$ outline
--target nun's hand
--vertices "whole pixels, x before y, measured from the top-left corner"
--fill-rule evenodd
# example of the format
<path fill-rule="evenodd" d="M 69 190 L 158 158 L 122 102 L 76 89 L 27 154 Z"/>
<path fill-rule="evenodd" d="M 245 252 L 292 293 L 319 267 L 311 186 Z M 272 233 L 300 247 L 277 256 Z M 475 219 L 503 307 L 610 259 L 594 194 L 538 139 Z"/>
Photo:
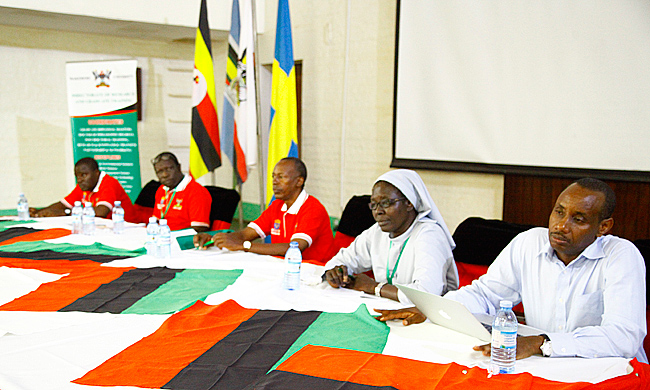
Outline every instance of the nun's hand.
<path fill-rule="evenodd" d="M 363 273 L 359 274 L 354 274 L 354 282 L 345 287 L 349 288 L 367 293 L 373 295 L 375 294 L 375 288 L 378 284 L 374 279 Z"/>
<path fill-rule="evenodd" d="M 348 287 L 349 284 L 354 284 L 354 280 L 348 273 L 347 267 L 344 265 L 339 265 L 330 270 L 326 271 L 325 276 L 326 280 L 331 286 L 335 288 L 344 287 Z"/>

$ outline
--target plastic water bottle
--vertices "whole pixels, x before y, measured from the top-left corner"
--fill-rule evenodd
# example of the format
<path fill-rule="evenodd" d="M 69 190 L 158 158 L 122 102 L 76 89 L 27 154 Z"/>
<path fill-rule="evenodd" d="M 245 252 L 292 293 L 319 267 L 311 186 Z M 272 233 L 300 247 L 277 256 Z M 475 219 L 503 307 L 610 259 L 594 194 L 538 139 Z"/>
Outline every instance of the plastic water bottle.
<path fill-rule="evenodd" d="M 493 374 L 509 374 L 514 372 L 516 356 L 518 323 L 515 315 L 512 309 L 512 301 L 502 300 L 500 303 L 500 308 L 495 317 L 492 328 L 490 372 Z"/>
<path fill-rule="evenodd" d="M 115 234 L 121 234 L 124 230 L 124 210 L 121 205 L 121 201 L 115 201 L 114 207 L 112 210 L 113 232 Z"/>
<path fill-rule="evenodd" d="M 292 241 L 285 255 L 285 272 L 283 284 L 284 288 L 290 290 L 298 290 L 300 286 L 300 273 L 302 258 L 301 252 L 297 242 Z"/>
<path fill-rule="evenodd" d="M 83 235 L 94 235 L 95 231 L 95 212 L 91 202 L 86 202 L 83 211 L 82 223 L 83 225 Z"/>
<path fill-rule="evenodd" d="M 158 250 L 160 258 L 167 259 L 171 257 L 171 232 L 166 219 L 160 219 L 159 224 L 159 232 L 157 242 Z"/>
<path fill-rule="evenodd" d="M 18 220 L 25 221 L 30 219 L 28 201 L 24 194 L 25 193 L 20 192 L 17 204 L 17 210 Z"/>
<path fill-rule="evenodd" d="M 156 217 L 150 216 L 148 224 L 146 229 L 147 235 L 147 240 L 145 244 L 145 247 L 148 255 L 155 257 L 158 257 L 157 240 L 158 235 L 159 231 L 159 226 L 158 226 Z"/>
<path fill-rule="evenodd" d="M 71 214 L 72 218 L 72 234 L 82 234 L 83 230 L 82 220 L 83 216 L 83 209 L 80 201 L 75 201 L 72 210 Z"/>

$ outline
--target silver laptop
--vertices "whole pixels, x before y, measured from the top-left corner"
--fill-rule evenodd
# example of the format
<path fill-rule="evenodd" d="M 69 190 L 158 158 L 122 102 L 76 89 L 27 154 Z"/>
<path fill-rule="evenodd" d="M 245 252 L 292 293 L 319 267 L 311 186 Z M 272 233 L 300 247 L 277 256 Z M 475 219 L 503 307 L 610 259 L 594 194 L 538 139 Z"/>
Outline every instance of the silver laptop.
<path fill-rule="evenodd" d="M 491 327 L 493 316 L 477 314 L 475 317 L 463 304 L 440 296 L 401 285 L 396 284 L 396 287 L 406 295 L 409 299 L 429 320 L 436 324 L 474 337 L 480 340 L 487 342 L 491 342 Z M 520 324 L 518 328 L 518 334 L 523 336 L 532 335 L 538 335 L 545 332 L 532 327 Z"/>

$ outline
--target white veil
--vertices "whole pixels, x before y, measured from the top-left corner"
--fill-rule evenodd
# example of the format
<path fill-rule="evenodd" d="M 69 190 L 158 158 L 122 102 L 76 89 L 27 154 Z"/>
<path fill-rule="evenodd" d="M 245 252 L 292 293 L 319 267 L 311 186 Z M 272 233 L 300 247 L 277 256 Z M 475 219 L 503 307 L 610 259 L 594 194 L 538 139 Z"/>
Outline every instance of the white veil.
<path fill-rule="evenodd" d="M 425 222 L 428 221 L 438 224 L 443 230 L 452 249 L 456 246 L 451 234 L 443 218 L 433 200 L 420 176 L 415 171 L 404 169 L 398 169 L 386 173 L 380 176 L 375 182 L 382 181 L 388 182 L 401 191 L 404 195 L 414 206 L 418 214 L 417 219 Z"/>

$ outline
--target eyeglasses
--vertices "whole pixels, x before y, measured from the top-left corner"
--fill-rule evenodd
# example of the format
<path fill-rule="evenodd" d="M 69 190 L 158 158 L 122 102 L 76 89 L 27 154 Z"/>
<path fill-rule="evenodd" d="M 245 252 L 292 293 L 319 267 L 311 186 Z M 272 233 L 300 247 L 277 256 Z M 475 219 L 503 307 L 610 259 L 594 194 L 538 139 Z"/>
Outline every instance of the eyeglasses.
<path fill-rule="evenodd" d="M 180 165 L 179 164 L 176 158 L 172 154 L 168 153 L 162 153 L 151 160 L 152 165 L 155 165 L 162 161 L 167 160 L 172 160 L 176 165 Z"/>
<path fill-rule="evenodd" d="M 392 205 L 400 201 L 406 200 L 406 198 L 400 198 L 396 199 L 384 199 L 379 202 L 372 202 L 368 203 L 369 209 L 374 210 L 378 208 L 376 207 L 380 207 L 385 210 L 391 206 Z"/>

